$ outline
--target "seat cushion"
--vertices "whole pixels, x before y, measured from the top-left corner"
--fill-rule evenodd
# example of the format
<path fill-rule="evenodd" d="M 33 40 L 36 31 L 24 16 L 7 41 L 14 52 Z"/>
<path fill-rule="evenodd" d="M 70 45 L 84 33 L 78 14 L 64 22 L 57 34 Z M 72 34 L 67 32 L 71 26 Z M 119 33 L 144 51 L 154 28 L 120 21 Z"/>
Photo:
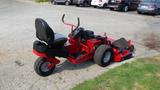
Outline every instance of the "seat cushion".
<path fill-rule="evenodd" d="M 128 43 L 126 39 L 125 38 L 121 38 L 117 40 L 112 43 L 113 46 L 119 49 L 127 49 L 128 47 Z"/>
<path fill-rule="evenodd" d="M 54 45 L 55 46 L 60 46 L 64 45 L 64 44 L 67 40 L 67 39 L 64 35 L 56 33 L 55 32 Z"/>
<path fill-rule="evenodd" d="M 34 41 L 33 45 L 33 49 L 41 53 L 45 53 L 47 50 L 47 45 L 44 43 L 40 41 Z"/>

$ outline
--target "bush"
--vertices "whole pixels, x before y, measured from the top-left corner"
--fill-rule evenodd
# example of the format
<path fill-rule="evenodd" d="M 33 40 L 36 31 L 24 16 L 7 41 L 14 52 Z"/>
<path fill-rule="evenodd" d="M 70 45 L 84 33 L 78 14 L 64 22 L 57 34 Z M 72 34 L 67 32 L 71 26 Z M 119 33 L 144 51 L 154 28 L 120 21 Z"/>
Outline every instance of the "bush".
<path fill-rule="evenodd" d="M 34 0 L 37 2 L 49 2 L 51 0 Z"/>

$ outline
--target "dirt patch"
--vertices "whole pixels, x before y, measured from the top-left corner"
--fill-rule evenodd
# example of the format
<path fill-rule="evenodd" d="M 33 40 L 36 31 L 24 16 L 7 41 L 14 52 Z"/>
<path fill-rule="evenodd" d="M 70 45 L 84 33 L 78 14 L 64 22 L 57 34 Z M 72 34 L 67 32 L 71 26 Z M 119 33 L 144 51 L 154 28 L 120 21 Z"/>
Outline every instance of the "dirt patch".
<path fill-rule="evenodd" d="M 147 64 L 152 64 L 159 65 L 160 63 L 160 56 L 158 55 L 159 56 L 147 57 L 147 60 L 146 58 L 144 63 Z"/>
<path fill-rule="evenodd" d="M 3 51 L 3 54 L 1 51 L 0 53 L 0 57 L 5 57 L 6 55 Z"/>
<path fill-rule="evenodd" d="M 145 76 L 152 76 L 152 74 L 150 73 L 146 73 Z"/>
<path fill-rule="evenodd" d="M 150 49 L 152 49 L 160 52 L 160 36 L 154 33 L 149 33 L 151 34 L 146 34 L 146 35 L 143 39 L 144 45 Z"/>
<path fill-rule="evenodd" d="M 156 76 L 160 77 L 160 73 L 156 73 Z"/>
<path fill-rule="evenodd" d="M 3 56 L 1 52 L 0 51 L 0 56 Z"/>

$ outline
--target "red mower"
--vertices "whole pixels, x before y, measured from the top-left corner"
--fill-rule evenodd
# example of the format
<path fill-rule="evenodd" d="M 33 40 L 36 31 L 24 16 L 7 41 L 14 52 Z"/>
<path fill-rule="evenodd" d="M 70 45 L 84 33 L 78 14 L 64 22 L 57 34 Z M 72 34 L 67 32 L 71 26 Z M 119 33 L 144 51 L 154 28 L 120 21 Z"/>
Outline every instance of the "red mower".
<path fill-rule="evenodd" d="M 131 58 L 134 52 L 134 47 L 131 42 L 131 40 L 126 40 L 125 38 L 121 38 L 117 40 L 115 40 L 105 35 L 104 36 L 96 35 L 95 35 L 93 31 L 87 30 L 81 27 L 79 27 L 80 23 L 79 17 L 78 19 L 77 17 L 78 22 L 78 26 L 64 22 L 64 19 L 65 15 L 63 15 L 62 20 L 63 23 L 71 27 L 71 31 L 68 36 L 68 39 L 62 35 L 57 33 L 54 33 L 53 31 L 47 23 L 43 19 L 39 18 L 38 17 L 35 21 L 36 35 L 39 40 L 35 41 L 33 45 L 33 53 L 37 55 L 38 57 L 34 65 L 35 72 L 39 75 L 42 76 L 47 76 L 53 73 L 54 69 L 55 69 L 56 65 L 60 63 L 60 61 L 57 57 L 61 57 L 65 58 L 74 64 L 78 64 L 89 60 L 92 61 L 101 66 L 104 67 L 110 64 L 111 61 L 115 62 L 119 62 L 125 59 L 130 58 Z"/>

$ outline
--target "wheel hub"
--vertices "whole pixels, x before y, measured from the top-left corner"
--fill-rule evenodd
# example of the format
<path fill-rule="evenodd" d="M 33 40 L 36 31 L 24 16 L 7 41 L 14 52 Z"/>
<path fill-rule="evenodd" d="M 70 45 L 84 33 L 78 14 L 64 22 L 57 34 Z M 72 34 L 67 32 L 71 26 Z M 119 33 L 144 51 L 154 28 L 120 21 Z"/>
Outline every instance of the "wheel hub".
<path fill-rule="evenodd" d="M 128 6 L 124 6 L 126 7 L 124 9 L 126 13 L 128 10 Z"/>
<path fill-rule="evenodd" d="M 48 62 L 46 62 L 42 64 L 41 69 L 43 72 L 46 72 L 50 70 L 50 68 L 48 66 L 51 64 Z"/>
<path fill-rule="evenodd" d="M 103 62 L 106 63 L 110 60 L 111 56 L 111 52 L 105 52 Z"/>

